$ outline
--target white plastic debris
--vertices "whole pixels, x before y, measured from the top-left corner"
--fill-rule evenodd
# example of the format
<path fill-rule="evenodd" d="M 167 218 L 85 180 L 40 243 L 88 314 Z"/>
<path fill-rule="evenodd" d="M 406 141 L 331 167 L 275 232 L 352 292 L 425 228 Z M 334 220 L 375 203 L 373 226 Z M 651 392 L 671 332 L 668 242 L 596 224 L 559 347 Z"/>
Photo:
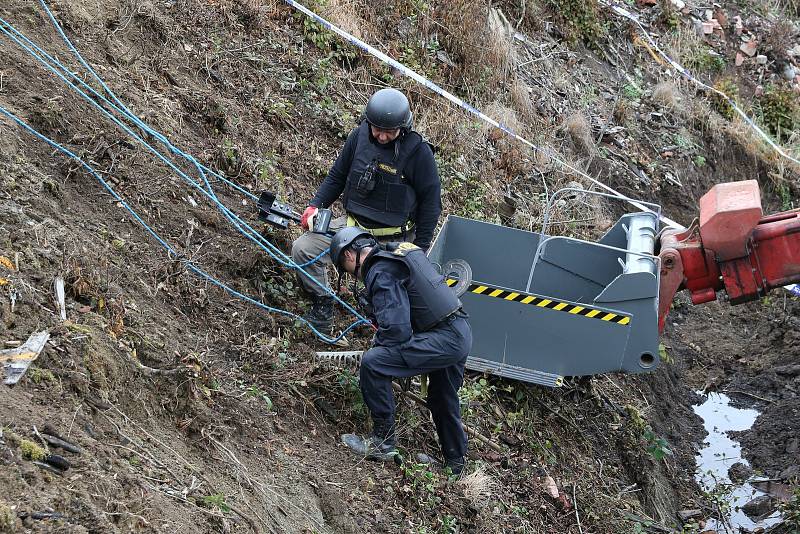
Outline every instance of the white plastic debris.
<path fill-rule="evenodd" d="M 31 335 L 25 343 L 19 347 L 11 349 L 0 350 L 0 362 L 2 362 L 6 377 L 4 381 L 5 385 L 15 385 L 27 370 L 30 365 L 39 355 L 44 348 L 50 336 L 49 331 L 43 331 Z"/>

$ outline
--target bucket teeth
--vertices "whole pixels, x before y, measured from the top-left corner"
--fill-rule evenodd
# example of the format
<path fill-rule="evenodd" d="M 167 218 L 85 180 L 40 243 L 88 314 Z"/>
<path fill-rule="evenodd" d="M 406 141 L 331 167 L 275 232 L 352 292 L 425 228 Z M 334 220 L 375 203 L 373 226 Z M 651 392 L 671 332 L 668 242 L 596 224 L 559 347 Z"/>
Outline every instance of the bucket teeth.
<path fill-rule="evenodd" d="M 337 367 L 353 366 L 357 367 L 360 364 L 363 351 L 331 351 L 329 352 L 317 352 L 316 355 L 318 360 Z"/>

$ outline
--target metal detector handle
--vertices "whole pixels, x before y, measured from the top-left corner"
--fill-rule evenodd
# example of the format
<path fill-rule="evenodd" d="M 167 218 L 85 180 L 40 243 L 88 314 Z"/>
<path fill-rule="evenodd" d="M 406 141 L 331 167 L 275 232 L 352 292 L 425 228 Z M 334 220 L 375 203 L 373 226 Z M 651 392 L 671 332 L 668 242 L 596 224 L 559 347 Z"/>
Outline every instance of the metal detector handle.
<path fill-rule="evenodd" d="M 331 236 L 334 234 L 329 229 L 332 218 L 332 211 L 329 209 L 319 209 L 314 217 L 314 223 L 312 231 L 313 233 Z"/>

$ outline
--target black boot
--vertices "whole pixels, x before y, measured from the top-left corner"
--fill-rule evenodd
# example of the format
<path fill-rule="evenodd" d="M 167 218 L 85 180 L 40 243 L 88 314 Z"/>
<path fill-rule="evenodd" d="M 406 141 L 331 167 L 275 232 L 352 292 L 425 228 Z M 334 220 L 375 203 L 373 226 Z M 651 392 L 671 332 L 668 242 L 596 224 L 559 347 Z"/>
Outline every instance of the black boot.
<path fill-rule="evenodd" d="M 396 440 L 393 420 L 383 420 L 375 419 L 373 422 L 373 430 L 370 436 L 363 438 L 354 434 L 346 434 L 342 436 L 342 441 L 353 450 L 371 460 L 379 460 L 383 461 L 394 460 L 399 454 L 396 448 Z"/>
<path fill-rule="evenodd" d="M 435 458 L 424 453 L 418 453 L 416 456 L 417 462 L 423 464 L 428 465 L 432 468 L 440 470 L 447 475 L 460 478 L 463 473 L 465 465 L 464 457 L 446 459 L 444 463 L 442 463 Z"/>
<path fill-rule="evenodd" d="M 312 296 L 312 308 L 303 316 L 314 328 L 323 333 L 328 333 L 332 330 L 333 324 L 333 298 L 327 295 L 323 296 Z"/>
<path fill-rule="evenodd" d="M 462 456 L 457 458 L 451 458 L 445 459 L 445 464 L 444 468 L 445 474 L 449 468 L 451 475 L 457 477 L 461 477 L 463 473 L 465 465 L 465 458 Z"/>

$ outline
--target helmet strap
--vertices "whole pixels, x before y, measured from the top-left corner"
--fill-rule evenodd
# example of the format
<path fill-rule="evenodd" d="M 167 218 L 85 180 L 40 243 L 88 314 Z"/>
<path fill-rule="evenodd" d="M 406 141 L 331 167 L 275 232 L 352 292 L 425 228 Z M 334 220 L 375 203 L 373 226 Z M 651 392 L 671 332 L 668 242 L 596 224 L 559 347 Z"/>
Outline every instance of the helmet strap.
<path fill-rule="evenodd" d="M 361 266 L 361 260 L 362 248 L 358 248 L 360 249 L 355 250 L 356 256 L 355 268 L 354 272 L 352 288 L 352 292 L 355 296 L 357 289 L 357 282 L 359 277 L 359 273 Z"/>
<path fill-rule="evenodd" d="M 337 267 L 338 276 L 337 283 L 336 291 L 338 294 L 341 290 L 342 286 L 342 281 L 344 273 L 344 270 Z"/>

